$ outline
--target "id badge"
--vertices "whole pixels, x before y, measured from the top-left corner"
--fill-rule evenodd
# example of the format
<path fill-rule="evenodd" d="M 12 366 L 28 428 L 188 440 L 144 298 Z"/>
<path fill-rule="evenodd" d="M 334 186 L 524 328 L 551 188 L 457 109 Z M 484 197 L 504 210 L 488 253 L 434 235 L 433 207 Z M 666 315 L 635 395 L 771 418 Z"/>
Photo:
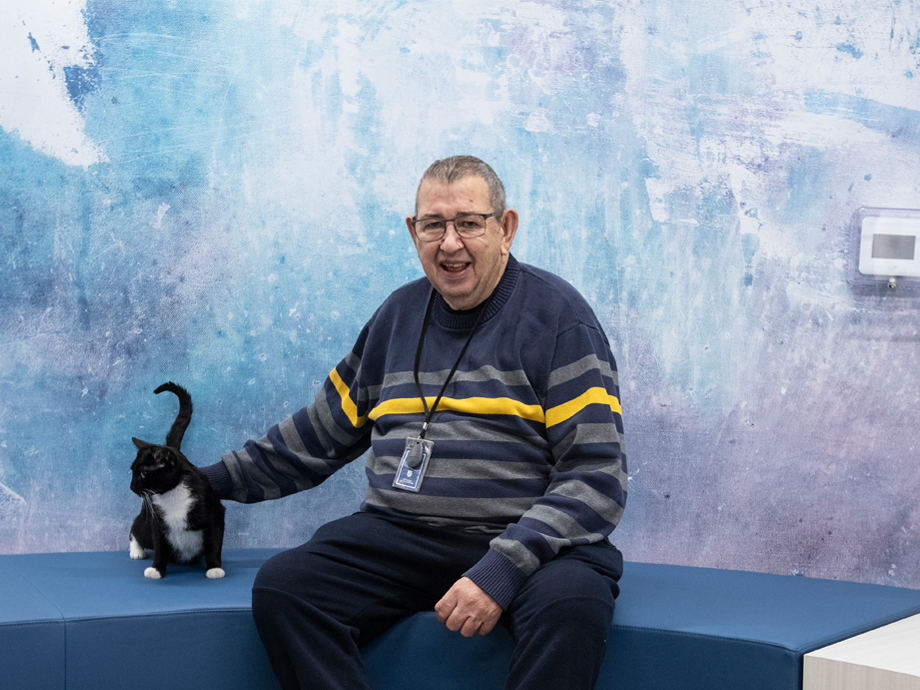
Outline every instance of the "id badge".
<path fill-rule="evenodd" d="M 397 488 L 415 492 L 419 492 L 432 451 L 434 443 L 430 440 L 417 438 L 407 438 L 405 449 L 400 461 L 392 486 Z"/>

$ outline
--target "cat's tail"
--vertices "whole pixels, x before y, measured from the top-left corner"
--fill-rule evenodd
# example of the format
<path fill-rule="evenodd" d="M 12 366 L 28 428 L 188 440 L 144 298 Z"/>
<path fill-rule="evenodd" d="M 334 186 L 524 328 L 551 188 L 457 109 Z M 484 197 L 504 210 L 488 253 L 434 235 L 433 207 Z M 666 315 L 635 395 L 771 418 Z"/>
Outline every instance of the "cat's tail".
<path fill-rule="evenodd" d="M 167 391 L 174 393 L 179 398 L 180 408 L 178 413 L 166 439 L 166 446 L 179 450 L 185 433 L 190 423 L 193 411 L 191 396 L 186 389 L 172 382 L 168 382 L 161 385 L 154 390 L 155 395 Z"/>

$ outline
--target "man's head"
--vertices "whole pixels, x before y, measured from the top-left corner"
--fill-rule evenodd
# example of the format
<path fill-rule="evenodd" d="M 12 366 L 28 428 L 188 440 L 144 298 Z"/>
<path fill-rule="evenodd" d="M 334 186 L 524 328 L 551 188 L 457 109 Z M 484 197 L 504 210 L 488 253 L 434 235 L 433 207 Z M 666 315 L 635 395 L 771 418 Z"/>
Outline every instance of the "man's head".
<path fill-rule="evenodd" d="M 502 182 L 493 169 L 487 163 L 473 156 L 454 156 L 433 162 L 422 176 L 416 196 L 415 211 L 417 218 L 419 210 L 419 198 L 418 194 L 421 190 L 421 184 L 427 180 L 433 180 L 443 184 L 448 185 L 466 177 L 481 177 L 487 184 L 489 191 L 489 201 L 494 212 L 501 216 L 505 209 L 505 190 Z"/>
<path fill-rule="evenodd" d="M 504 187 L 492 168 L 479 159 L 469 156 L 458 156 L 434 162 L 424 174 L 418 188 L 416 199 L 416 215 L 407 219 L 407 224 L 425 273 L 434 287 L 452 308 L 460 310 L 471 309 L 485 300 L 497 286 L 505 269 L 518 222 L 517 211 L 505 208 Z"/>

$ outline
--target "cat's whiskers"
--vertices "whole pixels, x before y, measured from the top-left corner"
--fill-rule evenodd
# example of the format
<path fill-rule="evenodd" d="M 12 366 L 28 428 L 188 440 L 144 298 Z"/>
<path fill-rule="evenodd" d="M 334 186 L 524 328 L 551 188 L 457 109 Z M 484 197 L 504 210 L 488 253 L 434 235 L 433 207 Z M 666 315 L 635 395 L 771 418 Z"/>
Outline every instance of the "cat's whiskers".
<path fill-rule="evenodd" d="M 154 508 L 152 499 L 153 491 L 145 490 L 142 497 L 144 507 L 151 516 L 154 523 L 159 525 L 159 516 L 157 512 Z"/>

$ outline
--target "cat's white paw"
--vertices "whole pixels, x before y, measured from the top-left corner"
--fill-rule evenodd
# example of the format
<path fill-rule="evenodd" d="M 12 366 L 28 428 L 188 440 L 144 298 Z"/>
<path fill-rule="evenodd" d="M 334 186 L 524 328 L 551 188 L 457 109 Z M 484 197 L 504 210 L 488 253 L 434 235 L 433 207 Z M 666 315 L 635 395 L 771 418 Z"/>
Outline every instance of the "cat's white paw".
<path fill-rule="evenodd" d="M 144 577 L 151 579 L 161 579 L 162 577 L 158 570 L 152 567 L 148 567 L 144 572 Z"/>
<path fill-rule="evenodd" d="M 132 535 L 130 538 L 129 547 L 129 554 L 131 559 L 136 560 L 143 560 L 148 557 L 145 549 L 143 549 Z"/>
<path fill-rule="evenodd" d="M 221 568 L 211 568 L 206 571 L 206 577 L 212 579 L 217 579 L 225 577 L 225 571 Z"/>

